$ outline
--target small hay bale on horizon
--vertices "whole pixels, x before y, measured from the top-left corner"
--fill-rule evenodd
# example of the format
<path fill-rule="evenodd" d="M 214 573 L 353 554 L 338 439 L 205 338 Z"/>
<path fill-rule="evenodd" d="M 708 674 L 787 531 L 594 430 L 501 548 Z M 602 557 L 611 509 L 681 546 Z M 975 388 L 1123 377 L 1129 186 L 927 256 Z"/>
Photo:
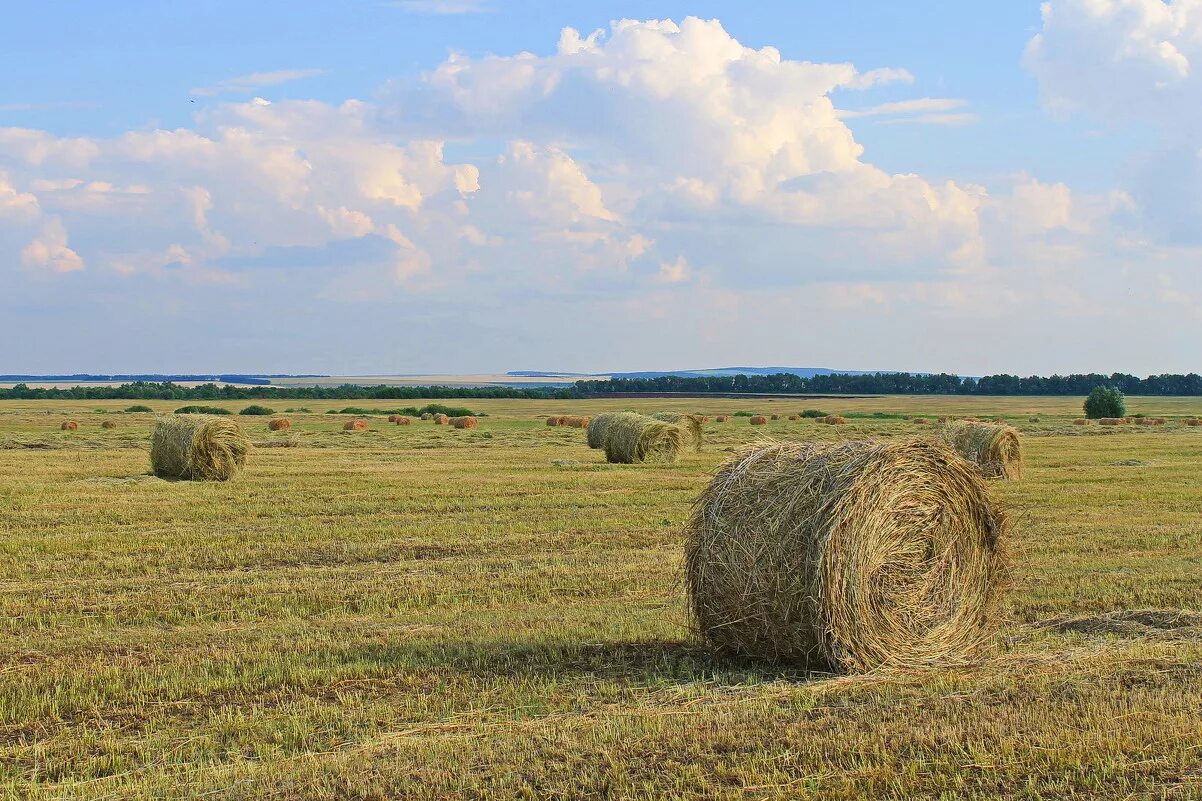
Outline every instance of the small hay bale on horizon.
<path fill-rule="evenodd" d="M 111 430 L 117 428 L 117 422 L 109 420 L 106 420 L 101 423 L 101 428 L 107 430 Z"/>
<path fill-rule="evenodd" d="M 478 418 L 471 416 L 459 416 L 450 418 L 450 424 L 456 429 L 473 429 L 478 427 L 479 423 Z"/>
<path fill-rule="evenodd" d="M 919 439 L 903 442 L 788 443 L 746 447 L 723 464 L 696 502 L 685 530 L 685 579 L 693 628 L 710 646 L 723 653 L 846 673 L 885 667 L 912 669 L 965 664 L 981 656 L 995 640 L 997 603 L 1006 579 L 1005 543 L 1009 523 L 976 468 L 940 442 Z"/>
<path fill-rule="evenodd" d="M 1022 452 L 1018 432 L 1010 426 L 963 421 L 946 424 L 939 432 L 941 437 L 964 458 L 975 463 L 986 477 L 1013 480 L 1021 479 L 1022 469 Z"/>
<path fill-rule="evenodd" d="M 767 416 L 760 415 L 756 415 L 749 418 L 749 424 L 753 426 L 763 425 L 767 424 L 768 420 Z"/>
<path fill-rule="evenodd" d="M 700 451 L 703 444 L 702 417 L 697 415 L 669 412 L 658 412 L 651 415 L 653 419 L 675 424 L 681 427 L 685 433 L 687 439 L 696 451 Z"/>
<path fill-rule="evenodd" d="M 343 426 L 343 431 L 366 431 L 368 428 L 368 423 L 364 420 L 353 420 L 345 423 Z"/>
<path fill-rule="evenodd" d="M 291 420 L 287 418 L 276 418 L 268 421 L 268 429 L 271 431 L 278 431 L 291 429 L 292 425 Z"/>
<path fill-rule="evenodd" d="M 607 462 L 619 464 L 634 464 L 648 462 L 675 462 L 684 443 L 686 433 L 678 425 L 661 421 L 637 413 L 625 412 L 619 414 L 605 425 L 604 446 Z"/>
<path fill-rule="evenodd" d="M 564 419 L 563 426 L 568 427 L 582 429 L 587 429 L 590 423 L 591 418 L 587 416 L 568 416 L 563 418 Z"/>
<path fill-rule="evenodd" d="M 159 477 L 172 479 L 225 481 L 234 477 L 244 466 L 251 447 L 248 437 L 237 423 L 227 418 L 195 415 L 169 415 L 157 419 L 151 437 L 150 457 L 152 472 Z"/>
<path fill-rule="evenodd" d="M 780 419 L 780 415 L 778 414 L 774 414 L 770 416 L 770 420 L 776 421 Z"/>
<path fill-rule="evenodd" d="M 828 415 L 825 417 L 819 418 L 819 422 L 829 425 L 842 425 L 847 424 L 847 420 L 843 417 L 839 415 Z"/>
<path fill-rule="evenodd" d="M 79 425 L 77 421 L 73 420 L 68 420 L 61 423 L 60 430 L 67 431 L 74 431 L 78 429 Z"/>
<path fill-rule="evenodd" d="M 799 421 L 801 420 L 801 416 L 797 414 L 790 414 L 787 419 L 790 421 Z"/>

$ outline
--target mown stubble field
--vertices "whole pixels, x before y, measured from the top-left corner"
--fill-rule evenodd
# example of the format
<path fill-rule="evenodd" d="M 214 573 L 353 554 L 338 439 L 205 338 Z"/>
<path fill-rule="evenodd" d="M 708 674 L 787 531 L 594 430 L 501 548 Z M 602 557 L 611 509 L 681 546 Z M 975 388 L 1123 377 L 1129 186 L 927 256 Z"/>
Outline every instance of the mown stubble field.
<path fill-rule="evenodd" d="M 848 400 L 464 401 L 487 416 L 476 431 L 372 419 L 369 432 L 342 433 L 346 417 L 322 414 L 347 405 L 395 408 L 412 402 L 272 402 L 275 408 L 303 407 L 292 432 L 267 433 L 266 418 L 238 417 L 259 446 L 242 476 L 226 484 L 161 481 L 145 475 L 151 414 L 121 414 L 132 402 L 0 402 L 0 794 L 15 798 L 435 799 L 456 798 L 1200 798 L 1202 783 L 1202 428 L 1186 428 L 1179 418 L 1202 414 L 1202 398 L 1134 398 L 1130 410 L 1172 418 L 1166 427 L 1074 428 L 1080 398 L 881 398 Z M 682 525 L 693 499 L 728 448 L 763 437 L 791 439 L 930 434 L 902 418 L 856 418 L 841 428 L 781 420 L 753 429 L 744 418 L 706 426 L 707 446 L 676 465 L 608 466 L 577 429 L 547 428 L 540 416 L 621 409 L 790 414 L 810 406 L 844 414 L 1005 415 L 1024 432 L 1024 480 L 993 486 L 1014 516 L 1013 574 L 996 655 L 974 668 L 951 672 L 832 677 L 714 658 L 689 635 L 680 578 Z M 80 421 L 76 432 L 58 430 L 67 417 Z M 163 413 L 184 402 L 150 402 Z"/>

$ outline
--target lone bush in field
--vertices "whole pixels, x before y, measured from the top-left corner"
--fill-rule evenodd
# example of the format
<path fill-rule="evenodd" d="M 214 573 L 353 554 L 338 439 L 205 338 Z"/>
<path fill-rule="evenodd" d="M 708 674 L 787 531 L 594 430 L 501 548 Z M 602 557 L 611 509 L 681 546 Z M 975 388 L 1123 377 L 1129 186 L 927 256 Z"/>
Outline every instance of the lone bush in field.
<path fill-rule="evenodd" d="M 267 416 L 275 414 L 274 410 L 268 407 L 261 405 L 251 405 L 246 407 L 239 412 L 240 415 L 251 416 Z"/>
<path fill-rule="evenodd" d="M 229 410 L 221 407 L 216 407 L 200 405 L 188 405 L 175 410 L 174 414 L 190 414 L 213 415 L 229 415 L 233 413 Z"/>
<path fill-rule="evenodd" d="M 125 413 L 150 413 L 154 411 L 151 407 L 144 405 L 133 405 L 126 408 Z"/>
<path fill-rule="evenodd" d="M 1098 386 L 1093 389 L 1085 401 L 1083 407 L 1086 417 L 1090 419 L 1113 418 L 1122 418 L 1126 416 L 1126 407 L 1124 395 L 1117 388 L 1111 387 Z"/>

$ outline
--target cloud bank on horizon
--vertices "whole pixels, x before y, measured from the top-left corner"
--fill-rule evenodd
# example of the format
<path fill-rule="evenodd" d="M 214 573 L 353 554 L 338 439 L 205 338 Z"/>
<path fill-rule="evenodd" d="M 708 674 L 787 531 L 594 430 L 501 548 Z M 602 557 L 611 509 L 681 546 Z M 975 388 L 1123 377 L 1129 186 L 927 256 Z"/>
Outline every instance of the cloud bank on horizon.
<path fill-rule="evenodd" d="M 13 342 L 36 316 L 55 328 L 6 355 L 7 372 L 154 368 L 177 369 L 464 372 L 538 365 L 567 370 L 631 369 L 756 360 L 967 372 L 1125 369 L 1140 373 L 1192 369 L 1191 336 L 1202 332 L 1202 278 L 1196 269 L 1202 228 L 1202 5 L 1182 0 L 1054 0 L 1042 6 L 1043 27 L 1016 58 L 1036 77 L 1048 114 L 1076 116 L 1098 126 L 1142 125 L 1155 131 L 1155 147 L 1131 154 L 1130 176 L 1110 187 L 1081 189 L 1027 173 L 1022 163 L 987 186 L 951 176 L 890 172 L 870 162 L 852 127 L 860 120 L 905 127 L 974 126 L 972 99 L 905 95 L 914 78 L 905 65 L 874 69 L 786 58 L 775 48 L 742 45 L 716 20 L 622 20 L 590 33 L 567 27 L 545 52 L 473 57 L 455 54 L 416 77 L 395 79 L 364 101 L 226 99 L 323 74 L 327 68 L 267 69 L 191 90 L 202 101 L 190 128 L 129 130 L 108 136 L 64 136 L 33 128 L 0 127 L 0 279 L 6 289 L 0 333 Z M 478 3 L 409 3 L 413 9 L 447 14 L 481 9 Z M 855 99 L 867 90 L 896 92 L 896 99 L 870 104 Z"/>

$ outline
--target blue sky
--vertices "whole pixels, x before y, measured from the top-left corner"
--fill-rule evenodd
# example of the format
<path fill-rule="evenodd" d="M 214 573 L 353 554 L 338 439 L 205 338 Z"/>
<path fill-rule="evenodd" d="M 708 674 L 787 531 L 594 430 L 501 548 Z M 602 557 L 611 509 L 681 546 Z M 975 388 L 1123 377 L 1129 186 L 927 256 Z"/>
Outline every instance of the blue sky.
<path fill-rule="evenodd" d="M 1172 371 L 1197 369 L 1189 342 L 1202 328 L 1196 223 L 1201 222 L 1198 107 L 1202 12 L 1180 0 L 1053 0 L 1043 11 L 1038 3 L 613 3 L 488 1 L 93 3 L 8 3 L 0 43 L 0 338 L 0 372 L 141 371 L 471 372 L 529 368 L 593 371 L 764 363 L 964 372 Z"/>

